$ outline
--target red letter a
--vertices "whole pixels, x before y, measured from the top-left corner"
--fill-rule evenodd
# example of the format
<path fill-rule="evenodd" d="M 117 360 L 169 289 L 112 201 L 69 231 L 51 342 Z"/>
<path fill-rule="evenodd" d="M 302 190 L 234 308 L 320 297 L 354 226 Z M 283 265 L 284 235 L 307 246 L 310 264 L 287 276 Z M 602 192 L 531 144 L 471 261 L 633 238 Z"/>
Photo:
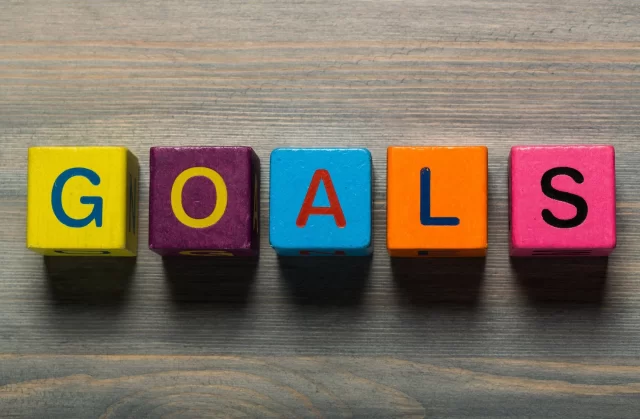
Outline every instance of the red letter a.
<path fill-rule="evenodd" d="M 313 176 L 310 185 L 296 222 L 297 227 L 302 227 L 306 226 L 308 219 L 310 215 L 333 215 L 336 225 L 340 228 L 346 227 L 346 221 L 342 210 L 330 176 L 328 171 L 324 169 L 318 169 Z M 313 205 L 321 180 L 324 184 L 325 189 L 329 202 L 329 207 L 314 207 Z"/>

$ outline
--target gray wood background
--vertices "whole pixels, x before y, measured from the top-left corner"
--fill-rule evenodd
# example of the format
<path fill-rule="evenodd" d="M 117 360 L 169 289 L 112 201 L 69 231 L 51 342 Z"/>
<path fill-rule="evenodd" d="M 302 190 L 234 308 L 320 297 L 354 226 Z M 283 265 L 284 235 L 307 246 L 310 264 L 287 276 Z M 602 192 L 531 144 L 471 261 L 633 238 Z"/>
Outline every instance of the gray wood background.
<path fill-rule="evenodd" d="M 267 0 L 255 2 L 191 0 L 4 0 L 0 11 L 0 418 L 297 417 L 574 418 L 638 418 L 640 414 L 640 180 L 640 3 L 633 0 L 424 0 Z M 148 147 L 156 145 L 240 145 L 253 145 L 262 160 L 262 255 L 256 265 L 216 259 L 166 263 L 147 249 Z M 140 254 L 136 263 L 101 259 L 44 259 L 25 250 L 26 150 L 30 145 L 127 145 L 142 162 Z M 609 260 L 510 261 L 507 254 L 507 155 L 512 144 L 611 143 L 617 148 L 619 248 Z M 485 262 L 476 260 L 390 260 L 385 251 L 385 148 L 393 144 L 482 144 L 490 146 L 490 250 Z M 373 152 L 375 171 L 375 254 L 372 260 L 278 260 L 267 245 L 269 150 L 286 146 L 366 146 Z"/>

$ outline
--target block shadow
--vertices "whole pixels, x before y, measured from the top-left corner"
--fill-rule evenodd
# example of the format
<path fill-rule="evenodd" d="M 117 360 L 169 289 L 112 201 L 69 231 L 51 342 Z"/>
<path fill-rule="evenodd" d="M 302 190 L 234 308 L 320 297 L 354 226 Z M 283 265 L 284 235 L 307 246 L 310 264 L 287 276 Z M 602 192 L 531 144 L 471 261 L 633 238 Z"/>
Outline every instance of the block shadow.
<path fill-rule="evenodd" d="M 531 303 L 536 305 L 573 304 L 578 304 L 594 306 L 602 306 L 606 295 L 606 286 L 608 266 L 608 257 L 573 257 L 521 258 L 511 257 L 511 265 L 517 279 L 517 283 Z"/>
<path fill-rule="evenodd" d="M 484 257 L 476 258 L 391 258 L 391 266 L 393 278 L 397 289 L 400 304 L 418 307 L 447 306 L 472 308 L 477 305 L 480 299 L 486 261 Z"/>
<path fill-rule="evenodd" d="M 258 258 L 254 257 L 163 257 L 162 261 L 166 279 L 169 287 L 172 302 L 178 306 L 185 308 L 198 303 L 210 303 L 218 305 L 241 306 L 248 304 L 258 265 Z"/>
<path fill-rule="evenodd" d="M 136 262 L 136 257 L 52 257 L 46 256 L 44 259 L 49 295 L 55 303 L 86 305 L 109 307 L 118 307 L 124 304 L 129 293 Z"/>
<path fill-rule="evenodd" d="M 332 307 L 355 307 L 361 304 L 371 267 L 372 256 L 360 257 L 337 256 L 333 257 L 283 257 L 278 257 L 280 273 L 295 304 L 303 306 Z"/>

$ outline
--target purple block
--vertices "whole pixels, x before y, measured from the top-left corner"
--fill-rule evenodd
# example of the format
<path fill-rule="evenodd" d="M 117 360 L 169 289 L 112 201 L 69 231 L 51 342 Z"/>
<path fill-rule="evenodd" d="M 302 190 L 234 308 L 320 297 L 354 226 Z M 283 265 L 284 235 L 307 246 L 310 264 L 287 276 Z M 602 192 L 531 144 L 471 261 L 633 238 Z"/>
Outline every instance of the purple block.
<path fill-rule="evenodd" d="M 149 248 L 163 256 L 182 255 L 207 256 L 252 256 L 258 254 L 259 210 L 259 159 L 251 147 L 153 147 L 150 151 L 150 181 Z"/>

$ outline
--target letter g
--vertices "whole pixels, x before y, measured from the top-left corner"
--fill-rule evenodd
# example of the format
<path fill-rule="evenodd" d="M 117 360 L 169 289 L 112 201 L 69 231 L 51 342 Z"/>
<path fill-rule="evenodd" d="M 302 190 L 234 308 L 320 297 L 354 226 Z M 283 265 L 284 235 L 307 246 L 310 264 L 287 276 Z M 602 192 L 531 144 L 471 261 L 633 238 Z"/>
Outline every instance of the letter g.
<path fill-rule="evenodd" d="M 63 224 L 69 227 L 76 228 L 81 228 L 87 226 L 94 220 L 96 227 L 102 227 L 103 201 L 101 197 L 93 196 L 84 196 L 80 197 L 80 203 L 94 206 L 91 212 L 87 217 L 81 219 L 77 219 L 69 217 L 62 206 L 62 193 L 65 185 L 72 177 L 83 177 L 96 186 L 100 184 L 100 178 L 97 173 L 89 169 L 78 167 L 66 170 L 60 174 L 54 183 L 52 191 L 51 199 L 53 211 L 57 219 Z"/>

